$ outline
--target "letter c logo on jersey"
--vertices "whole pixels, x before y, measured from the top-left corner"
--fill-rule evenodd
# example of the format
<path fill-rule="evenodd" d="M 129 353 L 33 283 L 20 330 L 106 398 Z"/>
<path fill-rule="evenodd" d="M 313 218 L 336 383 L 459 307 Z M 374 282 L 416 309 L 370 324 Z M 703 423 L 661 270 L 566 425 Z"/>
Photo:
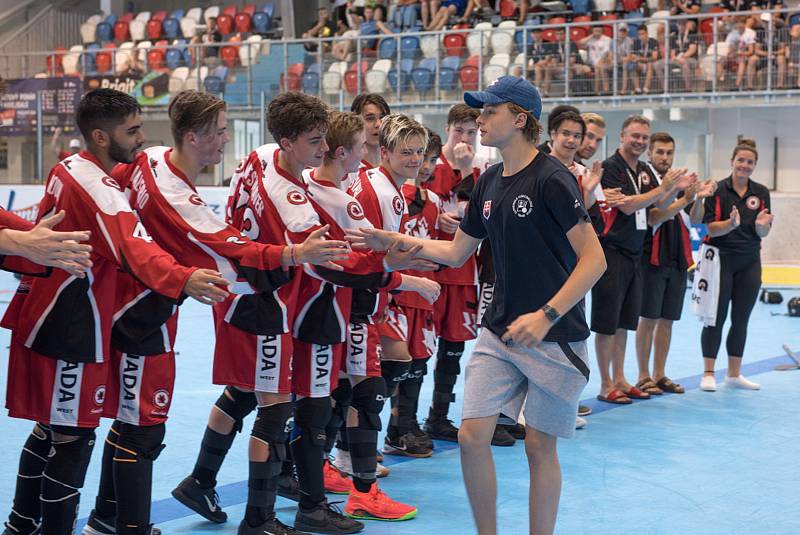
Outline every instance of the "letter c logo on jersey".
<path fill-rule="evenodd" d="M 650 176 L 647 172 L 644 172 L 640 173 L 639 178 L 640 180 L 643 185 L 649 185 L 651 180 Z"/>
<path fill-rule="evenodd" d="M 748 197 L 745 202 L 748 209 L 752 210 L 756 210 L 760 207 L 761 203 L 761 201 L 757 196 L 753 195 L 749 197 Z"/>
<path fill-rule="evenodd" d="M 531 213 L 533 209 L 533 205 L 532 201 L 529 196 L 523 194 L 516 197 L 513 202 L 512 207 L 513 211 L 518 217 L 523 218 L 527 217 Z"/>
<path fill-rule="evenodd" d="M 102 179 L 102 183 L 110 187 L 120 191 L 123 191 L 117 181 L 112 178 L 108 176 L 104 176 Z"/>
<path fill-rule="evenodd" d="M 200 206 L 205 206 L 206 204 L 197 194 L 193 194 L 189 196 L 189 202 L 195 205 Z"/>
<path fill-rule="evenodd" d="M 297 190 L 292 190 L 287 193 L 287 198 L 288 202 L 294 205 L 301 205 L 307 202 L 306 196 L 301 192 Z"/>
<path fill-rule="evenodd" d="M 168 391 L 164 389 L 159 389 L 154 393 L 153 398 L 153 403 L 156 407 L 160 409 L 164 409 L 168 405 L 170 400 L 170 396 Z"/>
<path fill-rule="evenodd" d="M 99 385 L 95 390 L 93 396 L 94 403 L 98 406 L 102 406 L 104 404 L 106 389 L 105 385 Z"/>
<path fill-rule="evenodd" d="M 488 200 L 484 202 L 483 209 L 483 216 L 487 221 L 490 217 L 492 201 Z"/>
<path fill-rule="evenodd" d="M 399 215 L 402 213 L 403 209 L 403 203 L 402 199 L 398 196 L 395 196 L 392 201 L 392 206 L 396 214 Z"/>
<path fill-rule="evenodd" d="M 363 220 L 365 216 L 363 210 L 363 209 L 359 203 L 355 201 L 351 201 L 347 206 L 347 212 L 350 218 L 357 221 Z"/>

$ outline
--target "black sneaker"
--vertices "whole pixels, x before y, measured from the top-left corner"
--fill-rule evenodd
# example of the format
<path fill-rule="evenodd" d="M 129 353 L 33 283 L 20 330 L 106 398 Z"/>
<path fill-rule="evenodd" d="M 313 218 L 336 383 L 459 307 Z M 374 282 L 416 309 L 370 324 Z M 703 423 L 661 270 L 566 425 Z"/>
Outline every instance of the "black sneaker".
<path fill-rule="evenodd" d="M 214 487 L 205 488 L 201 487 L 198 481 L 193 476 L 188 476 L 171 492 L 172 496 L 181 503 L 190 509 L 199 514 L 208 520 L 215 523 L 224 523 L 227 519 L 227 515 L 221 508 L 218 495 Z"/>
<path fill-rule="evenodd" d="M 430 457 L 433 453 L 432 448 L 428 447 L 410 432 L 403 435 L 392 437 L 388 434 L 385 437 L 383 451 L 386 454 L 403 456 L 415 458 L 425 458 Z"/>
<path fill-rule="evenodd" d="M 458 442 L 458 428 L 454 426 L 451 420 L 444 418 L 433 418 L 429 417 L 426 421 L 423 428 L 424 431 L 430 438 L 454 442 Z"/>
<path fill-rule="evenodd" d="M 513 425 L 499 425 L 505 429 L 515 440 L 524 440 L 526 435 L 525 426 L 518 423 Z"/>
<path fill-rule="evenodd" d="M 512 446 L 516 443 L 516 439 L 501 425 L 496 425 L 494 433 L 492 439 L 491 444 L 495 446 L 504 446 L 502 447 Z"/>
<path fill-rule="evenodd" d="M 297 510 L 294 526 L 296 530 L 307 530 L 315 533 L 330 534 L 347 534 L 361 532 L 364 528 L 364 524 L 345 516 L 337 506 L 330 504 L 326 501 L 311 510 L 305 511 L 301 508 Z"/>
<path fill-rule="evenodd" d="M 592 412 L 592 408 L 584 405 L 579 405 L 578 408 L 578 413 L 577 411 L 578 416 L 584 417 L 590 415 Z"/>
<path fill-rule="evenodd" d="M 283 474 L 278 477 L 278 487 L 277 494 L 280 496 L 299 503 L 300 497 L 300 488 L 296 473 L 292 472 L 291 474 Z"/>
<path fill-rule="evenodd" d="M 237 535 L 311 535 L 309 532 L 299 531 L 280 522 L 277 518 L 274 517 L 255 527 L 249 525 L 247 521 L 243 519 L 238 528 Z"/>
<path fill-rule="evenodd" d="M 433 442 L 430 436 L 422 430 L 418 422 L 415 419 L 411 427 L 411 433 L 426 447 L 433 450 Z"/>
<path fill-rule="evenodd" d="M 113 535 L 116 533 L 115 522 L 115 517 L 103 517 L 97 514 L 96 510 L 93 509 L 90 513 L 88 520 L 82 531 L 82 535 Z"/>

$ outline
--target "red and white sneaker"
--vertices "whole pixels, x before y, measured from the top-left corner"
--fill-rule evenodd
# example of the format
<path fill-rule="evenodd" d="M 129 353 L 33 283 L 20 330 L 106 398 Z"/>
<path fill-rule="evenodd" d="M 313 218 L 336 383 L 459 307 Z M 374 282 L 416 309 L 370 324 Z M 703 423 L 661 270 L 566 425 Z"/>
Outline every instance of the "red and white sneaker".
<path fill-rule="evenodd" d="M 346 514 L 352 518 L 372 520 L 391 521 L 400 521 L 409 520 L 415 517 L 418 509 L 394 500 L 389 497 L 379 489 L 376 482 L 367 493 L 362 493 L 353 488 L 344 509 Z"/>
<path fill-rule="evenodd" d="M 339 494 L 349 494 L 354 490 L 352 480 L 334 467 L 331 464 L 328 460 L 325 460 L 323 465 L 324 485 L 325 491 L 328 493 Z"/>

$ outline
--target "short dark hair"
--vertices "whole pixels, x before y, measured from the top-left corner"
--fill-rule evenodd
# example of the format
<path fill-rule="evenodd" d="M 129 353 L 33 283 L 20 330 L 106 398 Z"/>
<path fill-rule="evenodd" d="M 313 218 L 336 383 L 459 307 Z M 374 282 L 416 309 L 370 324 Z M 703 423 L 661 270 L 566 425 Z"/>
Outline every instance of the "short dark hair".
<path fill-rule="evenodd" d="M 549 134 L 552 138 L 552 133 L 558 130 L 564 122 L 571 121 L 580 125 L 582 137 L 586 135 L 586 123 L 580 114 L 570 110 L 567 110 L 557 115 L 552 121 L 548 120 L 548 124 L 551 125 Z"/>
<path fill-rule="evenodd" d="M 91 142 L 91 133 L 96 129 L 108 131 L 122 123 L 131 115 L 141 112 L 141 107 L 135 98 L 123 92 L 111 89 L 102 88 L 90 91 L 83 96 L 76 111 L 76 123 L 81 133 L 88 143 Z"/>
<path fill-rule="evenodd" d="M 356 96 L 351 105 L 351 111 L 358 114 L 362 114 L 365 106 L 369 104 L 377 106 L 384 115 L 389 115 L 391 112 L 390 108 L 384 97 L 376 93 L 364 93 Z"/>
<path fill-rule="evenodd" d="M 303 133 L 309 132 L 318 127 L 327 129 L 329 122 L 327 105 L 317 97 L 297 92 L 287 92 L 279 95 L 272 100 L 268 106 L 267 113 L 267 127 L 275 142 L 280 145 L 280 140 L 284 138 L 294 141 Z"/>
<path fill-rule="evenodd" d="M 548 133 L 553 131 L 555 122 L 559 115 L 565 112 L 573 112 L 579 114 L 579 109 L 574 106 L 570 105 L 558 105 L 553 108 L 550 112 L 548 116 L 548 120 L 547 125 Z"/>
<path fill-rule="evenodd" d="M 173 97 L 168 107 L 168 113 L 171 131 L 175 145 L 179 148 L 182 146 L 183 138 L 188 132 L 195 132 L 204 135 L 209 133 L 216 125 L 219 113 L 226 110 L 226 102 L 213 94 L 192 90 L 183 90 Z"/>
<path fill-rule="evenodd" d="M 447 125 L 450 126 L 458 123 L 476 121 L 480 114 L 478 110 L 464 103 L 456 104 L 449 110 L 447 120 Z"/>
<path fill-rule="evenodd" d="M 441 137 L 430 129 L 426 127 L 428 135 L 428 142 L 425 151 L 425 156 L 428 157 L 432 154 L 440 155 L 443 145 Z"/>
<path fill-rule="evenodd" d="M 541 124 L 531 112 L 514 103 L 510 103 L 506 103 L 510 112 L 515 115 L 522 113 L 526 115 L 527 117 L 525 126 L 521 130 L 521 131 L 526 141 L 536 144 L 541 133 Z"/>
<path fill-rule="evenodd" d="M 632 114 L 626 118 L 622 125 L 621 131 L 625 131 L 629 125 L 636 123 L 644 125 L 650 128 L 651 126 L 650 120 L 642 115 Z"/>
<path fill-rule="evenodd" d="M 655 132 L 650 136 L 649 145 L 651 149 L 656 142 L 663 143 L 670 143 L 675 147 L 675 141 L 673 137 L 669 133 L 663 132 Z"/>

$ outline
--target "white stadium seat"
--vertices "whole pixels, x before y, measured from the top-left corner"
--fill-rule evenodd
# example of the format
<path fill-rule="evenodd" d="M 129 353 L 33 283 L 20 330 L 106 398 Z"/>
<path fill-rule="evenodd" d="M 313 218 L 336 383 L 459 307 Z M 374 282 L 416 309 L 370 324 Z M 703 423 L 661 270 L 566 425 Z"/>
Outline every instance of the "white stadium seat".
<path fill-rule="evenodd" d="M 185 66 L 181 66 L 172 71 L 169 82 L 169 93 L 174 94 L 184 89 L 186 81 L 189 75 L 189 68 Z"/>
<path fill-rule="evenodd" d="M 380 94 L 385 92 L 387 87 L 387 73 L 381 70 L 376 70 L 374 69 L 367 72 L 365 76 L 365 84 L 368 92 Z"/>

